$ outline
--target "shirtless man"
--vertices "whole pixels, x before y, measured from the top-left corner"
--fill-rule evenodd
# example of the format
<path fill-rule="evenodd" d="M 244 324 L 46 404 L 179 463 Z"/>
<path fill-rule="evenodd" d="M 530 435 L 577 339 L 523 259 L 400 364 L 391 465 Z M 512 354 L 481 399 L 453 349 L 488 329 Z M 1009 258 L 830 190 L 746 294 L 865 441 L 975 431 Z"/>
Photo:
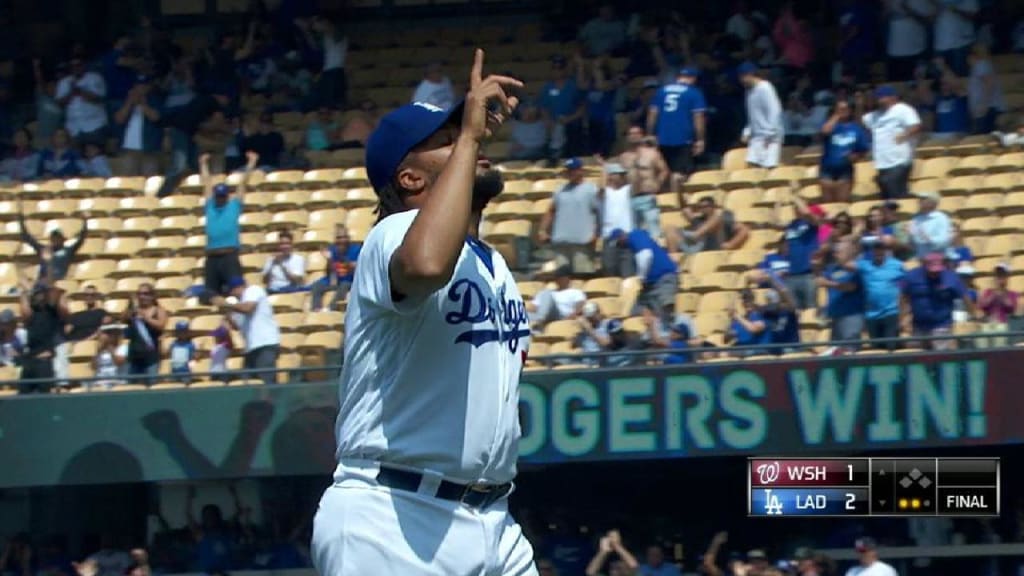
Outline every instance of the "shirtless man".
<path fill-rule="evenodd" d="M 629 180 L 632 186 L 633 196 L 631 202 L 638 227 L 645 229 L 653 238 L 661 237 L 660 215 L 655 196 L 664 189 L 670 171 L 653 138 L 646 136 L 642 127 L 634 126 L 627 131 L 627 149 L 619 157 L 619 163 L 629 171 Z"/>

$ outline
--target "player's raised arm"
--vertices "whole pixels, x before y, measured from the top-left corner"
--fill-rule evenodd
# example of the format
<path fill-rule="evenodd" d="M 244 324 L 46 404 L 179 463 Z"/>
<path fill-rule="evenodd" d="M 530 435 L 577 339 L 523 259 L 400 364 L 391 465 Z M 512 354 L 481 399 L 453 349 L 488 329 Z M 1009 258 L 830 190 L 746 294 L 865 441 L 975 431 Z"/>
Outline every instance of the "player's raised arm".
<path fill-rule="evenodd" d="M 213 196 L 213 183 L 210 174 L 210 153 L 202 153 L 199 157 L 200 178 L 205 200 L 210 200 Z"/>
<path fill-rule="evenodd" d="M 506 94 L 507 89 L 523 86 L 520 81 L 505 76 L 482 76 L 484 53 L 478 49 L 475 54 L 470 80 L 470 88 L 465 100 L 461 129 L 456 136 L 451 155 L 437 179 L 431 186 L 433 190 L 426 199 L 399 247 L 390 260 L 390 279 L 392 291 L 399 296 L 421 297 L 442 288 L 451 278 L 469 228 L 472 192 L 481 142 L 490 136 L 512 113 L 518 102 L 517 98 Z M 413 179 L 416 175 L 401 170 L 397 176 L 401 185 L 403 178 Z"/>

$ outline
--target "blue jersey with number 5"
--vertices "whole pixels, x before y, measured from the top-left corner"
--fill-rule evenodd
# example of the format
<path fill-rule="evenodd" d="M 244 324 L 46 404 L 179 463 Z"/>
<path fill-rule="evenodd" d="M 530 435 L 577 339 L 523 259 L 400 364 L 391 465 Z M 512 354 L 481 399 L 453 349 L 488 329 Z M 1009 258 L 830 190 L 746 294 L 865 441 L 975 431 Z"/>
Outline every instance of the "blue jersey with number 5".
<path fill-rule="evenodd" d="M 694 113 L 704 111 L 706 107 L 705 99 L 699 88 L 685 84 L 678 83 L 667 85 L 661 88 L 651 105 L 658 107 L 658 113 L 655 132 L 659 144 L 663 146 L 680 146 L 692 143 L 695 137 L 695 131 L 693 117 Z"/>

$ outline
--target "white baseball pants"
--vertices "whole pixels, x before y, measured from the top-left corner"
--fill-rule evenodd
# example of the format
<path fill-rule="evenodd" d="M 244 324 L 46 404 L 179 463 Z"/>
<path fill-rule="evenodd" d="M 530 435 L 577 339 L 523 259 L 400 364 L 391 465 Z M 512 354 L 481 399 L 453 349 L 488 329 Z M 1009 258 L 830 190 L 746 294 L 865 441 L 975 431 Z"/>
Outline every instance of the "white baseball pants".
<path fill-rule="evenodd" d="M 532 547 L 508 511 L 506 499 L 496 502 L 484 510 L 477 510 L 456 502 L 436 498 L 426 493 L 395 490 L 376 484 L 371 474 L 356 474 L 338 478 L 324 493 L 314 520 L 312 551 L 314 565 L 321 576 L 515 576 L 532 576 L 538 574 L 534 564 Z"/>
<path fill-rule="evenodd" d="M 782 145 L 781 140 L 777 139 L 769 140 L 762 136 L 755 136 L 750 138 L 747 147 L 747 155 L 746 159 L 749 164 L 766 168 L 773 168 L 779 165 Z"/>

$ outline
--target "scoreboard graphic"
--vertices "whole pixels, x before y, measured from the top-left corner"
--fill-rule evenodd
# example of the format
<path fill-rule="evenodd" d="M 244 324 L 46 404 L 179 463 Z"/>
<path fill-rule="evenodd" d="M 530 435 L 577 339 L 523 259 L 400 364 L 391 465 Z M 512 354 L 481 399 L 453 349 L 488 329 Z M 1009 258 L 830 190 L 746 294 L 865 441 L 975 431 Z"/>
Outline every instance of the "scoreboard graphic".
<path fill-rule="evenodd" d="M 778 458 L 748 457 L 748 517 L 820 516 L 826 517 L 901 516 L 997 517 L 1000 512 L 1000 462 L 998 458 Z"/>

